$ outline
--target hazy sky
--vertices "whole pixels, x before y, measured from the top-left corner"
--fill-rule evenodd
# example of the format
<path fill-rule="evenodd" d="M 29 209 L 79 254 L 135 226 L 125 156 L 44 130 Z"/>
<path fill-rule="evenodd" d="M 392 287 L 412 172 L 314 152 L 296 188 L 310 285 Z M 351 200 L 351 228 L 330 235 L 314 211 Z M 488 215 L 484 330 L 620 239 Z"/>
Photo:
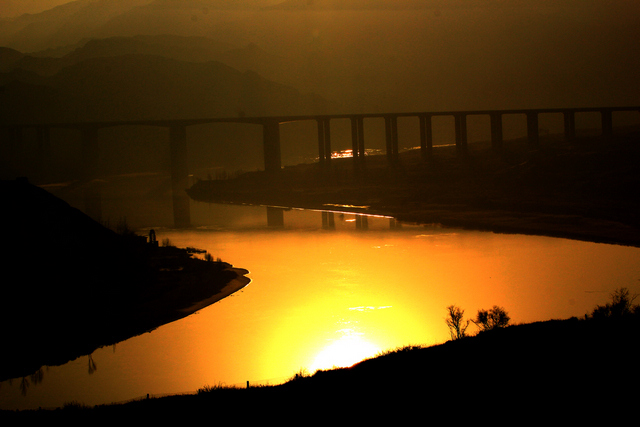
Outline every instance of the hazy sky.
<path fill-rule="evenodd" d="M 66 3 L 69 3 L 76 0 L 0 0 L 0 18 L 13 17 L 26 13 L 38 13 Z M 254 0 L 258 3 L 276 4 L 280 2 L 280 0 Z M 119 0 L 123 2 L 127 0 Z M 149 0 L 151 3 L 153 0 Z"/>
<path fill-rule="evenodd" d="M 25 13 L 37 13 L 69 2 L 69 0 L 0 0 L 0 17 L 11 17 L 18 16 Z"/>

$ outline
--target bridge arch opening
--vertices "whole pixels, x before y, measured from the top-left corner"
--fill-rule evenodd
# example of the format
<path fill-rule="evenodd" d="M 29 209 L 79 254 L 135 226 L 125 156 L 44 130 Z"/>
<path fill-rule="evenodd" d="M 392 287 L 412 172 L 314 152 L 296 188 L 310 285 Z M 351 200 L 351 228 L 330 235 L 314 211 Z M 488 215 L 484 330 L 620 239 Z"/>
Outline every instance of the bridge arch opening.
<path fill-rule="evenodd" d="M 400 116 L 398 119 L 398 136 L 399 152 L 414 150 L 420 150 L 420 118 L 417 116 Z"/>
<path fill-rule="evenodd" d="M 97 129 L 96 140 L 98 152 L 98 158 L 96 168 L 97 173 L 102 176 L 108 176 L 128 174 L 153 173 L 170 173 L 170 165 L 169 136 L 167 129 L 149 125 L 121 125 Z"/>
<path fill-rule="evenodd" d="M 40 168 L 41 164 L 44 160 L 44 154 L 38 140 L 38 133 L 35 128 L 21 127 L 14 127 L 12 128 L 2 128 L 0 135 L 0 161 L 1 169 L 3 174 L 2 179 L 14 179 L 20 176 L 26 176 L 34 182 L 42 181 L 43 177 Z"/>
<path fill-rule="evenodd" d="M 564 114 L 561 112 L 542 112 L 538 114 L 538 124 L 539 122 L 538 130 L 540 137 L 544 138 L 552 136 L 555 137 L 563 137 L 565 123 L 564 122 Z"/>
<path fill-rule="evenodd" d="M 385 127 L 385 120 L 381 117 L 367 117 L 363 119 L 365 156 L 378 155 L 384 154 L 386 150 Z"/>
<path fill-rule="evenodd" d="M 284 122 L 279 125 L 280 129 L 281 154 L 283 166 L 288 166 L 300 164 L 316 163 L 318 160 L 318 145 L 317 120 L 301 120 L 299 121 Z"/>
<path fill-rule="evenodd" d="M 250 123 L 221 123 L 217 122 L 194 125 L 186 127 L 187 137 L 187 148 L 190 174 L 199 179 L 224 179 L 235 176 L 245 171 L 264 170 L 263 137 L 262 126 Z"/>
<path fill-rule="evenodd" d="M 434 115 L 432 118 L 432 124 L 433 146 L 438 147 L 455 145 L 456 136 L 455 131 L 455 119 L 453 115 Z"/>
<path fill-rule="evenodd" d="M 330 120 L 330 125 L 331 157 L 334 158 L 339 158 L 352 157 L 352 135 L 351 120 L 348 118 L 335 118 Z"/>
<path fill-rule="evenodd" d="M 520 113 L 507 113 L 502 115 L 503 121 L 503 138 L 505 141 L 519 139 L 527 137 L 527 118 L 526 114 Z"/>
<path fill-rule="evenodd" d="M 602 132 L 602 116 L 600 112 L 596 111 L 591 111 L 587 112 L 575 112 L 575 128 L 577 136 L 599 136 Z"/>
<path fill-rule="evenodd" d="M 636 110 L 630 111 L 612 111 L 612 119 L 613 133 L 620 132 L 626 132 L 632 127 L 640 127 L 640 111 Z"/>
<path fill-rule="evenodd" d="M 467 142 L 470 144 L 476 144 L 476 146 L 481 143 L 489 143 L 491 139 L 491 117 L 486 114 L 471 114 L 467 116 Z M 468 147 L 473 149 L 473 146 Z"/>

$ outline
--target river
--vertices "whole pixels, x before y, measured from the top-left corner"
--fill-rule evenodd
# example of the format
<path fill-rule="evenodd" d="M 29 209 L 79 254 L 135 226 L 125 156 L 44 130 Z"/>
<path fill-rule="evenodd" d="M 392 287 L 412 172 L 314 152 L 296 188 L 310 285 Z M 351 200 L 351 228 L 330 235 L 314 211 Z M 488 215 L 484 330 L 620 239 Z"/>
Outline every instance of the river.
<path fill-rule="evenodd" d="M 280 383 L 298 372 L 349 365 L 383 351 L 407 345 L 432 345 L 450 339 L 445 322 L 446 307 L 454 303 L 464 309 L 466 317 L 473 317 L 478 309 L 504 306 L 514 323 L 583 316 L 597 304 L 606 303 L 612 290 L 622 286 L 640 294 L 640 249 L 553 238 L 446 229 L 435 225 L 398 224 L 392 218 L 363 216 L 303 210 L 276 211 L 277 226 L 269 225 L 266 207 L 192 204 L 192 217 L 199 226 L 186 230 L 155 228 L 158 238 L 180 247 L 191 246 L 206 250 L 214 257 L 250 271 L 251 283 L 239 292 L 188 317 L 58 367 L 43 368 L 41 378 L 16 379 L 0 384 L 0 409 L 26 409 L 56 407 L 72 401 L 89 405 L 124 401 L 145 396 L 193 392 L 204 386 Z"/>

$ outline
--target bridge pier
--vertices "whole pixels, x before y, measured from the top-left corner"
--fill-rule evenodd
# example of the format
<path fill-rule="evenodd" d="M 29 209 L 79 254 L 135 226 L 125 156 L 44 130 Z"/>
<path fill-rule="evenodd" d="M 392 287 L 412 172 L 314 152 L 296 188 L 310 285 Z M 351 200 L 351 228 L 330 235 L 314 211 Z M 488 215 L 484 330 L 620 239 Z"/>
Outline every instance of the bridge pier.
<path fill-rule="evenodd" d="M 601 123 L 602 135 L 609 136 L 613 134 L 613 127 L 612 110 L 606 109 L 600 111 L 601 115 Z"/>
<path fill-rule="evenodd" d="M 83 166 L 81 179 L 86 182 L 83 196 L 84 200 L 86 214 L 98 222 L 102 222 L 101 187 L 101 183 L 95 180 L 99 157 L 98 130 L 98 126 L 84 126 L 80 129 L 82 141 L 82 158 Z"/>
<path fill-rule="evenodd" d="M 356 214 L 355 218 L 356 228 L 358 230 L 367 230 L 368 228 L 368 217 L 365 215 Z"/>
<path fill-rule="evenodd" d="M 421 154 L 423 160 L 427 160 L 427 159 L 432 157 L 433 151 L 432 117 L 431 115 L 419 115 L 420 134 L 420 138 Z"/>
<path fill-rule="evenodd" d="M 281 158 L 280 132 L 278 120 L 268 120 L 263 123 L 263 138 L 264 160 L 264 164 L 265 172 L 271 173 L 280 171 L 282 167 Z"/>
<path fill-rule="evenodd" d="M 322 214 L 322 228 L 325 229 L 335 229 L 335 225 L 334 212 L 322 211 L 321 216 Z"/>
<path fill-rule="evenodd" d="M 189 199 L 186 190 L 188 186 L 187 144 L 186 137 L 186 125 L 174 125 L 170 127 L 170 144 L 171 166 L 171 176 L 174 226 L 180 228 L 191 226 L 190 219 L 190 210 Z"/>
<path fill-rule="evenodd" d="M 284 209 L 276 207 L 267 206 L 266 211 L 267 209 L 267 223 L 268 227 L 280 228 L 284 227 Z"/>
<path fill-rule="evenodd" d="M 398 159 L 399 152 L 398 147 L 398 135 L 397 120 L 397 116 L 386 116 L 385 119 L 386 145 L 386 152 L 387 158 L 390 164 L 395 163 Z"/>
<path fill-rule="evenodd" d="M 352 152 L 353 162 L 354 168 L 358 169 L 359 167 L 364 165 L 365 156 L 364 143 L 364 132 L 363 117 L 351 117 L 352 145 Z"/>
<path fill-rule="evenodd" d="M 44 178 L 48 176 L 48 173 L 51 169 L 50 159 L 51 157 L 50 128 L 47 126 L 38 126 L 35 128 L 36 134 L 37 151 L 35 154 L 35 160 L 37 167 L 37 171 L 34 175 L 34 179 L 40 177 Z"/>
<path fill-rule="evenodd" d="M 571 110 L 567 110 L 563 112 L 564 118 L 564 133 L 566 139 L 571 139 L 575 138 L 576 134 L 575 119 L 575 112 Z"/>
<path fill-rule="evenodd" d="M 529 143 L 535 145 L 539 145 L 539 134 L 538 113 L 536 112 L 526 112 L 527 124 L 527 134 Z"/>
<path fill-rule="evenodd" d="M 88 180 L 94 178 L 95 171 L 98 163 L 99 155 L 99 148 L 97 139 L 98 127 L 94 126 L 85 126 L 80 129 L 82 141 L 82 159 L 83 163 L 82 178 Z"/>
<path fill-rule="evenodd" d="M 330 164 L 332 152 L 331 151 L 330 124 L 330 119 L 326 118 L 317 119 L 318 131 L 319 162 L 323 166 L 328 167 Z"/>
<path fill-rule="evenodd" d="M 491 113 L 490 117 L 491 141 L 492 149 L 501 149 L 503 146 L 503 132 L 502 113 Z"/>
<path fill-rule="evenodd" d="M 23 128 L 19 126 L 13 126 L 11 127 L 5 128 L 6 132 L 7 145 L 9 150 L 8 154 L 11 156 L 17 156 L 22 155 L 24 150 L 23 137 Z"/>
<path fill-rule="evenodd" d="M 51 152 L 51 148 L 50 129 L 48 126 L 40 126 L 36 128 L 38 149 L 41 154 L 41 158 L 46 161 L 50 156 Z"/>
<path fill-rule="evenodd" d="M 466 153 L 468 148 L 467 139 L 467 114 L 454 114 L 455 130 L 455 140 L 457 149 L 461 153 Z"/>

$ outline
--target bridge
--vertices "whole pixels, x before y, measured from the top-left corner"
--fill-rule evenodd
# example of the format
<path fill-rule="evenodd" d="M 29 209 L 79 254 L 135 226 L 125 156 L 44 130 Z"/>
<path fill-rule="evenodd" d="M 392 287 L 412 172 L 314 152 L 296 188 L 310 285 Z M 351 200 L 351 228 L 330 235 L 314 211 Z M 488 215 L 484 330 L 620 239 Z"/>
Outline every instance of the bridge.
<path fill-rule="evenodd" d="M 28 128 L 35 129 L 39 146 L 46 147 L 49 143 L 50 128 L 77 129 L 82 136 L 83 179 L 91 179 L 99 157 L 98 142 L 99 129 L 118 126 L 156 126 L 168 129 L 170 138 L 171 174 L 174 220 L 175 227 L 185 227 L 190 225 L 189 201 L 185 191 L 188 185 L 187 127 L 215 123 L 236 123 L 263 126 L 264 171 L 272 174 L 282 169 L 280 138 L 280 124 L 304 121 L 315 121 L 317 125 L 318 157 L 321 166 L 329 166 L 332 157 L 331 140 L 331 120 L 348 119 L 351 123 L 351 135 L 352 155 L 354 167 L 364 166 L 365 154 L 364 119 L 384 119 L 385 127 L 386 156 L 390 164 L 397 162 L 399 153 L 398 119 L 404 117 L 415 117 L 419 119 L 421 156 L 426 160 L 433 155 L 432 118 L 439 116 L 451 116 L 454 120 L 455 144 L 460 153 L 467 152 L 468 143 L 467 118 L 471 116 L 489 116 L 491 147 L 499 150 L 503 145 L 503 117 L 507 115 L 524 115 L 526 119 L 526 134 L 530 143 L 538 145 L 540 136 L 539 118 L 542 113 L 562 114 L 565 138 L 573 138 L 576 134 L 576 113 L 599 113 L 602 135 L 610 135 L 614 132 L 613 115 L 617 112 L 640 112 L 640 106 L 628 107 L 521 109 L 417 112 L 411 113 L 347 114 L 256 117 L 205 118 L 196 119 L 117 121 L 93 122 L 1 125 L 13 143 L 20 143 L 23 130 Z M 99 215 L 100 206 L 92 208 Z"/>

